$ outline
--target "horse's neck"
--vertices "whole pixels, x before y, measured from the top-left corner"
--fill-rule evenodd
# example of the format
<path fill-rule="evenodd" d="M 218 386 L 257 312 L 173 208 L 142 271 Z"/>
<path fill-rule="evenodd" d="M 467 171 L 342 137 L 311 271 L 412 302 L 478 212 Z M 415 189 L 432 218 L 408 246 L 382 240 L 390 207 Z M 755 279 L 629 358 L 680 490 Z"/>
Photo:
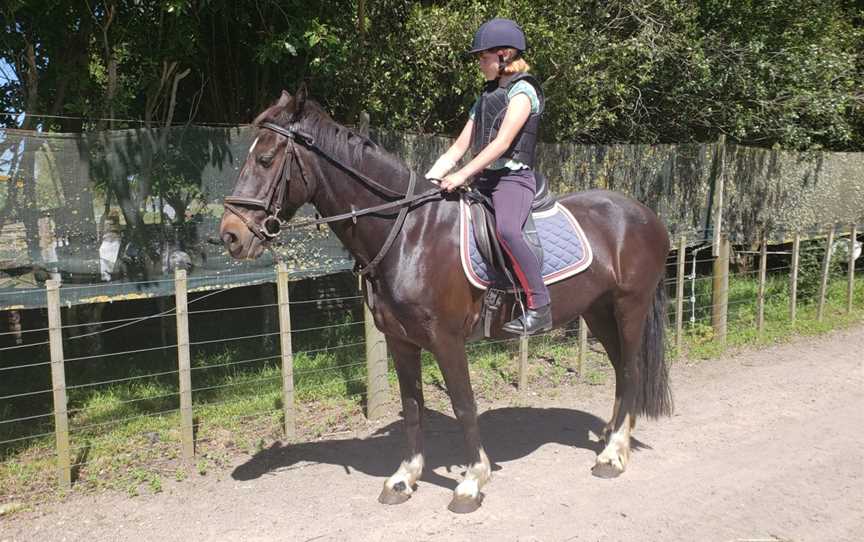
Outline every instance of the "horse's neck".
<path fill-rule="evenodd" d="M 350 170 L 335 165 L 329 160 L 319 157 L 319 162 L 321 173 L 318 183 L 318 189 L 313 202 L 320 212 L 329 215 L 340 214 L 381 204 L 394 199 L 394 194 L 405 194 L 408 188 L 409 170 L 404 167 L 394 167 L 394 159 L 381 152 L 362 152 L 360 160 L 356 160 L 352 149 L 344 156 L 332 156 L 335 160 L 387 189 L 390 192 L 383 192 L 377 187 L 354 175 Z"/>
<path fill-rule="evenodd" d="M 322 216 L 331 216 L 366 209 L 392 200 L 393 198 L 383 199 L 381 193 L 361 180 L 354 177 L 351 173 L 319 156 L 318 161 L 319 171 L 318 188 L 313 199 L 313 204 Z M 368 261 L 375 257 L 393 224 L 389 219 L 383 223 L 370 217 L 360 217 L 357 221 L 345 220 L 330 224 L 331 228 L 354 257 L 362 261 Z M 396 193 L 404 194 L 407 189 L 408 170 L 393 167 L 393 159 L 380 151 L 360 153 L 361 160 L 355 160 L 355 154 L 349 145 L 347 156 L 332 156 L 337 160 Z M 392 214 L 386 210 L 383 214 Z"/>

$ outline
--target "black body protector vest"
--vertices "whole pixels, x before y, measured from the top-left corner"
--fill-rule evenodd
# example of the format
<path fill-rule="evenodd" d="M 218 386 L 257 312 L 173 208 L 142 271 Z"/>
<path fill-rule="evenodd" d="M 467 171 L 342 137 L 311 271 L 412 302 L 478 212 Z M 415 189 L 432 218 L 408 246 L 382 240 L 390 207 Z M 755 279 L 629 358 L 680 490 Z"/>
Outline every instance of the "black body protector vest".
<path fill-rule="evenodd" d="M 536 78 L 529 74 L 523 73 L 514 76 L 506 87 L 499 87 L 497 81 L 489 82 L 484 89 L 479 98 L 475 112 L 472 140 L 472 151 L 475 156 L 493 140 L 497 135 L 503 120 L 508 105 L 507 96 L 510 89 L 519 81 L 526 81 L 534 87 L 539 100 L 539 112 L 531 114 L 509 148 L 505 152 L 501 157 L 521 162 L 534 169 L 536 155 L 535 150 L 539 134 L 540 122 L 545 103 L 545 99 L 539 83 Z"/>

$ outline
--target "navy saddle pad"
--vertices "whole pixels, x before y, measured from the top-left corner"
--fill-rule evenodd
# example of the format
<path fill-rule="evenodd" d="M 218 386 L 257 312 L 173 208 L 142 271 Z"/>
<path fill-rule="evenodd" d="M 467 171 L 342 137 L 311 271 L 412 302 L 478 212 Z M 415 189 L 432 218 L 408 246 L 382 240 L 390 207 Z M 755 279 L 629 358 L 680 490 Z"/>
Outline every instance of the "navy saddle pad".
<path fill-rule="evenodd" d="M 560 204 L 556 202 L 550 210 L 532 213 L 538 231 L 544 256 L 542 272 L 545 284 L 549 285 L 574 275 L 588 268 L 593 260 L 591 248 L 581 227 L 570 211 Z M 460 204 L 460 252 L 463 269 L 470 283 L 483 291 L 491 285 L 501 287 L 507 284 L 506 279 L 490 269 L 477 248 L 468 204 L 464 200 Z"/>

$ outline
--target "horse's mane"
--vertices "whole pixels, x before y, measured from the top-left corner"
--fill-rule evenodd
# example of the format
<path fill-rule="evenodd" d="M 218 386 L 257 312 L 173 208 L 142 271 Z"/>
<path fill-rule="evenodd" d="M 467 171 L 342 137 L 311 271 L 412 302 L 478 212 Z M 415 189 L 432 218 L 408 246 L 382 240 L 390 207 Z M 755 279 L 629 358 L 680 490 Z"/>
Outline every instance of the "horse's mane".
<path fill-rule="evenodd" d="M 392 178 L 394 174 L 407 177 L 409 169 L 403 161 L 388 152 L 367 137 L 356 133 L 335 121 L 317 102 L 307 98 L 298 117 L 286 104 L 276 103 L 263 112 L 253 121 L 253 125 L 257 126 L 265 122 L 271 122 L 280 126 L 287 126 L 294 123 L 300 126 L 314 137 L 316 145 L 330 155 L 338 158 L 369 175 L 385 175 Z"/>

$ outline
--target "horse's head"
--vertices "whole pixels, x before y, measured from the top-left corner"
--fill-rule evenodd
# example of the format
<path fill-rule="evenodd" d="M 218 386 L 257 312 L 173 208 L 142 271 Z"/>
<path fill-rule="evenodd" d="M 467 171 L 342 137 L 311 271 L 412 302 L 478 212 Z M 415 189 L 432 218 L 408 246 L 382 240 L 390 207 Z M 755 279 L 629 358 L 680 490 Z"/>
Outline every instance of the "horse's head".
<path fill-rule="evenodd" d="M 314 179 L 305 177 L 298 139 L 311 137 L 302 131 L 301 124 L 307 94 L 304 86 L 293 96 L 284 91 L 278 101 L 258 116 L 253 124 L 257 130 L 257 136 L 250 148 L 235 185 L 232 195 L 225 198 L 225 208 L 220 227 L 220 237 L 233 258 L 258 258 L 273 238 L 277 236 L 283 224 L 292 217 L 299 207 L 311 200 L 314 194 Z"/>

